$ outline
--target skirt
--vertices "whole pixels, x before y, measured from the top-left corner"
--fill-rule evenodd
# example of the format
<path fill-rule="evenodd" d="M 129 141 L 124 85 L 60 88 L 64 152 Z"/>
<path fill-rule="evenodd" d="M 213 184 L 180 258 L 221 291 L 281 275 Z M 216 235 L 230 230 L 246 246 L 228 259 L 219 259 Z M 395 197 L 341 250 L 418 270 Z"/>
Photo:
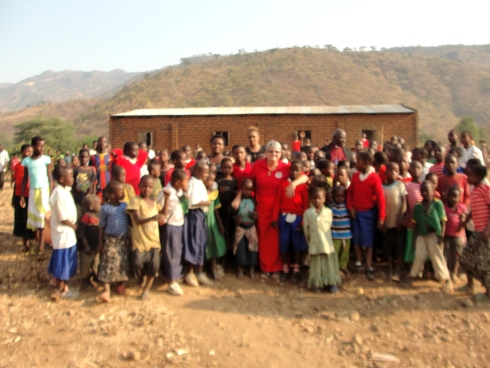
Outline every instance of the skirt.
<path fill-rule="evenodd" d="M 78 261 L 77 246 L 75 245 L 69 248 L 59 249 L 54 249 L 51 256 L 50 261 L 48 268 L 48 273 L 53 275 L 55 279 L 66 281 L 75 276 L 77 269 Z"/>
<path fill-rule="evenodd" d="M 354 246 L 359 246 L 365 248 L 373 248 L 374 244 L 375 236 L 376 225 L 378 218 L 378 211 L 376 207 L 366 211 L 357 211 L 356 218 L 351 221 L 351 226 L 353 241 Z"/>
<path fill-rule="evenodd" d="M 310 263 L 310 273 L 307 287 L 310 289 L 320 289 L 326 286 L 339 286 L 341 283 L 341 279 L 339 273 L 338 256 L 334 253 L 329 254 L 324 254 L 310 255 L 309 265 Z"/>
<path fill-rule="evenodd" d="M 27 228 L 36 231 L 39 229 L 44 229 L 45 225 L 45 217 L 46 213 L 50 210 L 49 201 L 49 188 L 32 188 L 29 190 L 28 207 L 28 213 Z"/>
<path fill-rule="evenodd" d="M 406 243 L 404 255 L 404 262 L 409 263 L 413 263 L 415 259 L 414 239 L 413 238 L 413 228 L 407 228 L 406 235 Z"/>
<path fill-rule="evenodd" d="M 23 208 L 20 205 L 20 196 L 14 196 L 14 223 L 13 236 L 20 237 L 26 239 L 35 239 L 35 233 L 31 230 L 27 228 L 28 210 L 27 206 Z"/>
<path fill-rule="evenodd" d="M 161 252 L 162 256 L 162 262 L 161 262 L 163 273 L 169 281 L 175 281 L 182 277 L 183 273 L 183 236 L 184 226 L 175 226 L 167 224 L 160 227 L 160 240 L 162 248 Z"/>
<path fill-rule="evenodd" d="M 490 289 L 490 246 L 489 241 L 485 241 L 481 240 L 479 232 L 473 232 L 471 236 L 468 238 L 467 243 L 459 260 L 459 263 L 466 273 L 469 276 L 480 281 L 485 288 Z"/>
<path fill-rule="evenodd" d="M 97 276 L 100 281 L 108 283 L 125 281 L 129 279 L 130 271 L 130 263 L 129 256 L 131 252 L 130 236 L 126 235 L 118 237 L 106 235 L 105 238 L 104 246 L 100 254 L 100 261 Z"/>
<path fill-rule="evenodd" d="M 184 260 L 193 265 L 201 266 L 204 265 L 207 241 L 207 229 L 204 211 L 198 209 L 196 210 L 189 210 L 189 212 L 186 216 L 186 220 L 184 224 Z"/>

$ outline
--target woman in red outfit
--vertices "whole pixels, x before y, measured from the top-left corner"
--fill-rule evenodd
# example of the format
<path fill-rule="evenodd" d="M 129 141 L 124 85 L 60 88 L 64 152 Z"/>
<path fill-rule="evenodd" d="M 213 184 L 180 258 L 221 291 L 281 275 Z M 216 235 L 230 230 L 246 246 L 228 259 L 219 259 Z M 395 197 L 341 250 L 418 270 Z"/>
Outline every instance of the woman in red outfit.
<path fill-rule="evenodd" d="M 131 185 L 134 188 L 136 195 L 139 195 L 139 190 L 140 176 L 141 169 L 145 164 L 148 156 L 148 152 L 144 150 L 140 150 L 137 143 L 132 142 L 127 142 L 124 146 L 123 150 L 119 149 L 115 149 L 111 152 L 115 157 L 113 160 L 113 165 L 122 166 L 126 171 L 126 183 Z"/>
<path fill-rule="evenodd" d="M 280 160 L 282 151 L 280 143 L 275 141 L 271 141 L 265 146 L 266 155 L 266 159 L 256 161 L 248 177 L 254 181 L 254 188 L 257 205 L 256 209 L 258 214 L 257 225 L 259 245 L 259 260 L 261 269 L 264 274 L 263 276 L 267 278 L 274 272 L 274 277 L 279 277 L 279 273 L 282 269 L 282 263 L 279 251 L 279 236 L 278 229 L 272 228 L 272 222 L 275 221 L 273 210 L 278 191 L 283 181 L 288 180 L 289 174 L 289 166 L 284 163 Z M 307 177 L 303 174 L 300 178 L 291 183 L 287 188 L 287 193 L 288 197 L 294 196 L 294 190 L 297 185 L 307 182 Z M 233 204 L 233 208 L 238 208 L 241 196 L 240 192 Z"/>

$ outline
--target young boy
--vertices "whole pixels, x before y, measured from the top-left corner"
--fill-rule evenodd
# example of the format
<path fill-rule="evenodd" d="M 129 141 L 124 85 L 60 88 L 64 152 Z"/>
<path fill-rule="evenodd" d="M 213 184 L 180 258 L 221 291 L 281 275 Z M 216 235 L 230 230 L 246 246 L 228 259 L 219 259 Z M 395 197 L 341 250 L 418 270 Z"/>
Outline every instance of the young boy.
<path fill-rule="evenodd" d="M 405 244 L 405 231 L 403 225 L 403 220 L 406 209 L 406 200 L 407 192 L 405 184 L 397 179 L 399 176 L 398 164 L 391 162 L 386 165 L 386 181 L 383 185 L 383 189 L 386 202 L 386 211 L 387 215 L 382 229 L 383 235 L 383 251 L 384 255 L 388 260 L 388 279 L 395 281 L 400 281 L 400 271 L 403 263 L 403 259 Z M 393 260 L 396 259 L 396 268 L 393 274 Z"/>
<path fill-rule="evenodd" d="M 380 177 L 376 174 L 372 165 L 374 160 L 372 155 L 368 152 L 361 152 L 358 157 L 357 166 L 358 171 L 354 175 L 347 191 L 347 205 L 352 221 L 352 231 L 355 254 L 356 254 L 356 266 L 359 271 L 361 267 L 362 252 L 361 247 L 366 249 L 366 262 L 367 264 L 366 275 L 369 280 L 375 280 L 375 275 L 372 266 L 372 262 L 375 230 L 377 222 L 378 229 L 382 227 L 386 216 L 386 204 Z"/>
<path fill-rule="evenodd" d="M 151 200 L 155 200 L 162 189 L 162 185 L 160 179 L 159 181 L 160 176 L 160 172 L 161 164 L 157 161 L 154 159 L 149 161 L 148 168 L 148 172 L 155 180 L 155 185 L 153 191 L 150 196 Z"/>
<path fill-rule="evenodd" d="M 443 254 L 442 247 L 446 224 L 447 219 L 443 203 L 433 197 L 434 189 L 432 182 L 426 181 L 421 185 L 421 193 L 423 201 L 415 206 L 412 219 L 415 225 L 414 230 L 414 237 L 416 240 L 416 256 L 409 276 L 406 282 L 406 287 L 412 287 L 413 280 L 423 269 L 427 257 L 430 257 L 435 273 L 436 278 L 440 281 L 445 283 L 444 291 L 448 292 L 452 291 L 453 286 Z"/>
<path fill-rule="evenodd" d="M 468 211 L 466 206 L 460 202 L 460 190 L 456 186 L 449 189 L 446 198 L 445 210 L 447 217 L 447 221 L 446 230 L 444 236 L 444 256 L 453 281 L 454 282 L 459 281 L 458 275 L 459 263 L 459 259 L 462 254 L 465 241 L 465 226 L 468 219 Z"/>
<path fill-rule="evenodd" d="M 346 188 L 342 186 L 337 186 L 332 189 L 333 202 L 329 206 L 332 211 L 333 219 L 331 228 L 334 247 L 338 258 L 340 273 L 341 271 L 341 278 L 349 276 L 348 265 L 351 242 L 352 237 L 351 228 L 351 222 L 346 205 Z"/>
<path fill-rule="evenodd" d="M 339 166 L 337 170 L 336 175 L 334 179 L 334 183 L 333 185 L 334 187 L 338 186 L 342 187 L 346 190 L 350 185 L 351 181 L 350 180 L 349 169 L 345 166 Z"/>
<path fill-rule="evenodd" d="M 447 203 L 447 196 L 449 189 L 455 187 L 460 189 L 460 202 L 466 204 L 464 205 L 469 206 L 470 200 L 470 193 L 469 186 L 466 175 L 456 172 L 458 166 L 458 162 L 456 157 L 452 155 L 448 155 L 445 160 L 445 168 L 446 174 L 440 178 L 439 183 L 437 188 L 441 196 L 444 203 Z"/>
<path fill-rule="evenodd" d="M 89 165 L 90 158 L 89 151 L 85 149 L 79 151 L 80 166 L 73 169 L 74 177 L 74 184 L 72 190 L 72 192 L 76 206 L 77 206 L 78 218 L 80 218 L 83 214 L 82 210 L 83 206 L 82 203 L 85 197 L 89 194 L 95 194 L 95 188 L 97 181 L 97 175 L 96 171 L 94 167 Z"/>
<path fill-rule="evenodd" d="M 297 185 L 293 198 L 288 198 L 286 194 L 286 189 L 291 183 L 302 175 L 302 161 L 296 160 L 290 164 L 290 175 L 289 180 L 283 181 L 278 190 L 273 213 L 276 220 L 272 222 L 272 228 L 279 228 L 279 240 L 280 251 L 283 263 L 283 272 L 279 280 L 284 283 L 289 279 L 290 265 L 293 269 L 293 275 L 292 282 L 296 284 L 301 281 L 300 274 L 300 268 L 301 252 L 307 251 L 307 245 L 301 227 L 303 215 L 309 206 L 308 193 L 308 188 L 305 184 Z M 293 256 L 291 260 L 291 249 L 293 252 Z"/>
<path fill-rule="evenodd" d="M 111 175 L 110 175 L 112 163 L 112 155 L 109 153 L 107 141 L 106 137 L 102 136 L 97 139 L 96 145 L 96 154 L 92 155 L 90 161 L 90 165 L 94 167 L 96 171 L 96 193 L 102 200 L 102 193 L 105 188 L 111 179 Z"/>
<path fill-rule="evenodd" d="M 410 161 L 406 156 L 402 156 L 398 162 L 399 168 L 399 176 L 397 180 L 399 180 L 405 183 L 412 181 L 412 178 L 410 172 Z"/>
<path fill-rule="evenodd" d="M 126 183 L 126 171 L 122 166 L 114 165 L 111 170 L 112 181 L 116 181 L 122 183 L 124 186 L 124 196 L 122 200 L 123 203 L 124 201 L 127 205 L 136 195 L 136 194 L 132 186 Z"/>
<path fill-rule="evenodd" d="M 433 164 L 426 162 L 428 154 L 426 150 L 423 148 L 415 148 L 412 152 L 412 160 L 416 160 L 420 162 L 421 162 L 423 170 L 422 174 L 419 178 L 421 182 L 425 181 L 425 178 Z"/>
<path fill-rule="evenodd" d="M 434 173 L 437 175 L 438 179 L 442 177 L 444 174 L 444 169 L 446 154 L 446 149 L 442 146 L 439 144 L 435 146 L 434 153 L 435 163 L 429 170 L 430 173 Z"/>
<path fill-rule="evenodd" d="M 334 163 L 328 160 L 324 159 L 319 161 L 317 167 L 321 174 L 325 176 L 327 180 L 327 183 L 332 189 L 333 185 L 333 181 L 335 173 L 335 168 Z"/>
<path fill-rule="evenodd" d="M 431 181 L 433 184 L 435 189 L 436 188 L 438 187 L 439 180 L 436 174 L 435 173 L 431 173 L 429 172 L 426 176 L 426 181 Z M 441 200 L 441 196 L 439 192 L 436 190 L 434 190 L 434 198 Z"/>
<path fill-rule="evenodd" d="M 184 194 L 188 189 L 189 180 L 186 172 L 181 169 L 175 169 L 172 174 L 171 181 L 159 194 L 157 201 L 162 207 L 163 221 L 160 225 L 160 240 L 162 248 L 162 258 L 164 274 L 169 281 L 169 285 L 167 289 L 168 293 L 175 296 L 180 296 L 184 293 L 177 281 L 182 277 L 182 258 L 184 246 L 183 241 L 184 222 L 185 210 L 182 205 L 181 201 L 186 198 Z"/>
<path fill-rule="evenodd" d="M 158 223 L 163 219 L 159 213 L 162 209 L 160 205 L 150 198 L 157 180 L 152 176 L 146 175 L 141 178 L 139 189 L 140 194 L 132 199 L 127 206 L 126 211 L 131 217 L 132 225 L 132 265 L 135 276 L 141 281 L 146 275 L 146 283 L 142 282 L 143 290 L 141 299 L 145 300 L 149 299 L 149 292 L 154 279 L 158 272 L 160 264 L 160 241 Z"/>

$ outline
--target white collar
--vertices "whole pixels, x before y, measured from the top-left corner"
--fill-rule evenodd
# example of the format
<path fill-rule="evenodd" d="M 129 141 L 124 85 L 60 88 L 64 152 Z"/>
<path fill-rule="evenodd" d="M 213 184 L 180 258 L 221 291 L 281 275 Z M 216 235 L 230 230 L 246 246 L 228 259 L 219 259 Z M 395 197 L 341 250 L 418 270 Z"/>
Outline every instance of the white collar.
<path fill-rule="evenodd" d="M 64 190 L 68 192 L 70 192 L 72 188 L 68 186 L 65 187 L 58 183 L 56 183 L 56 188 L 60 190 Z"/>
<path fill-rule="evenodd" d="M 133 164 L 135 164 L 137 162 L 137 158 L 130 158 L 129 156 L 125 155 L 122 156 L 122 157 L 129 161 Z"/>
<path fill-rule="evenodd" d="M 373 173 L 375 173 L 375 170 L 373 166 L 370 166 L 370 167 L 367 172 L 363 174 L 364 173 L 359 172 L 359 177 L 361 181 L 364 181 L 367 177 Z"/>

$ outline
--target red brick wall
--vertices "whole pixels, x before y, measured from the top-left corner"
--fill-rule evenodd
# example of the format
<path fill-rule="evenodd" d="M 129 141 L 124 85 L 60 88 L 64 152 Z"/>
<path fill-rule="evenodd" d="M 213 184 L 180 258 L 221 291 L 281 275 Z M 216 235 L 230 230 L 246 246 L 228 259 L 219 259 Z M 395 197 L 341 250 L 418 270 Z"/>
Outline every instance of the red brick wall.
<path fill-rule="evenodd" d="M 147 132 L 152 132 L 154 141 L 153 149 L 158 150 L 164 148 L 171 150 L 180 148 L 186 143 L 194 149 L 198 143 L 203 147 L 205 151 L 209 151 L 209 140 L 212 136 L 214 131 L 230 131 L 230 143 L 226 150 L 239 143 L 247 145 L 247 129 L 252 126 L 258 126 L 261 137 L 261 144 L 273 139 L 291 144 L 296 130 L 310 130 L 312 134 L 312 144 L 324 145 L 325 138 L 331 140 L 333 130 L 340 128 L 345 130 L 347 135 L 347 144 L 352 147 L 356 139 L 360 139 L 362 130 L 376 130 L 375 139 L 380 142 L 384 139 L 388 139 L 393 135 L 403 137 L 410 148 L 414 148 L 418 143 L 418 120 L 417 113 L 411 114 L 361 114 L 339 115 L 232 115 L 210 116 L 188 116 L 174 117 L 166 116 L 144 117 L 110 117 L 110 140 L 114 148 L 123 146 L 124 142 L 133 141 L 138 142 L 138 133 Z"/>

